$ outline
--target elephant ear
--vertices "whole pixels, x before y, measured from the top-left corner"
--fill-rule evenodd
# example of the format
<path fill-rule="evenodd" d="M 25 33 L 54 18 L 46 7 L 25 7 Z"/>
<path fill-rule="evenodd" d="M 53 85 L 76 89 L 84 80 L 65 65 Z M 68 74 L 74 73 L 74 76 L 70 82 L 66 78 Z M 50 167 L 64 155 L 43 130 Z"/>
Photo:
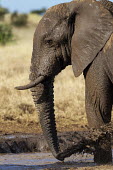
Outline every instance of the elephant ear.
<path fill-rule="evenodd" d="M 84 70 L 95 58 L 98 54 L 103 48 L 113 31 L 113 17 L 110 12 L 103 7 L 100 3 L 93 0 L 89 0 L 85 1 L 81 2 L 79 8 L 77 8 L 77 13 L 76 10 L 75 12 L 76 8 L 74 10 L 74 4 L 76 4 L 76 2 L 73 2 L 73 14 L 74 12 L 76 13 L 74 29 L 74 34 L 73 34 L 71 43 L 72 51 L 71 57 L 73 70 L 76 77 L 80 75 Z"/>

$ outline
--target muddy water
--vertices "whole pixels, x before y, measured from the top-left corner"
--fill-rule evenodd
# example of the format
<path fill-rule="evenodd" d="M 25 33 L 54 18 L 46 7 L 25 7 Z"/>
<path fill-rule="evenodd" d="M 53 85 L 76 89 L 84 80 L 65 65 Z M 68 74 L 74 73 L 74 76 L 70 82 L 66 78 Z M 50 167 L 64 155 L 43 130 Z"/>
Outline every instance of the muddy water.
<path fill-rule="evenodd" d="M 95 170 L 100 169 L 104 170 L 108 169 L 112 170 L 113 169 L 113 165 L 112 163 L 109 167 L 105 167 L 97 166 L 96 165 L 93 161 L 93 155 L 89 154 L 80 154 L 72 155 L 71 157 L 67 158 L 66 158 L 64 162 L 61 162 L 57 160 L 53 157 L 51 153 L 44 152 L 45 150 L 46 152 L 48 148 L 46 142 L 44 142 L 44 140 L 43 136 L 39 135 L 27 135 L 20 134 L 16 135 L 6 135 L 0 136 L 0 151 L 1 151 L 8 154 L 0 154 L 0 170 L 23 170 L 23 169 L 27 170 L 31 170 L 46 169 L 44 170 L 51 169 L 59 169 L 57 170 L 64 169 L 77 169 L 79 168 L 83 170 Z M 33 149 L 35 145 L 35 151 L 38 151 L 37 153 L 35 152 L 34 154 Z M 28 152 L 30 151 L 32 153 L 20 153 L 24 151 L 24 152 Z M 18 153 L 19 154 L 14 154 L 14 153 Z M 39 153 L 39 151 L 40 151 L 42 152 Z"/>
<path fill-rule="evenodd" d="M 89 168 L 91 168 L 91 170 L 96 167 L 96 169 L 98 169 L 93 161 L 93 155 L 87 154 L 80 154 L 72 155 L 71 157 L 67 158 L 66 158 L 64 162 L 61 162 L 57 160 L 53 157 L 51 153 L 28 153 L 26 154 L 22 153 L 24 154 L 20 153 L 22 154 L 1 154 L 0 157 L 0 170 L 30 170 L 53 169 L 72 169 L 70 168 L 78 169 L 78 168 L 86 170 Z M 112 163 L 109 167 L 108 169 L 112 169 L 113 167 Z M 102 167 L 103 170 L 105 168 L 103 167 Z M 102 168 L 101 167 L 99 168 L 100 169 Z"/>
<path fill-rule="evenodd" d="M 73 155 L 69 158 L 65 159 L 65 162 L 61 162 L 57 160 L 53 157 L 51 153 L 28 153 L 26 154 L 1 154 L 0 157 L 0 170 L 21 170 L 26 169 L 24 170 L 41 169 L 68 169 L 74 167 L 74 168 L 79 167 L 86 167 L 90 166 L 91 167 L 95 166 L 95 163 L 93 163 L 93 156 L 89 154 L 85 154 L 83 155 L 79 154 L 75 156 L 76 155 Z"/>

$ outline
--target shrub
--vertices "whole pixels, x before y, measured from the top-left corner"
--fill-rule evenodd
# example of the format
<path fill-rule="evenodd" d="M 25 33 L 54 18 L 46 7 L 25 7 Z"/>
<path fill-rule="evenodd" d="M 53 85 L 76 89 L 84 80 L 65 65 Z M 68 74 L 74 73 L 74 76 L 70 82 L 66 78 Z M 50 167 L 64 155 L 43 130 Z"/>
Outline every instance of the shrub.
<path fill-rule="evenodd" d="M 19 27 L 24 26 L 26 26 L 28 21 L 28 15 L 26 14 L 19 14 L 16 12 L 14 12 L 11 16 L 11 23 L 15 26 Z"/>
<path fill-rule="evenodd" d="M 6 13 L 7 14 L 9 12 L 7 8 L 4 8 L 0 7 L 0 20 L 3 20 Z"/>
<path fill-rule="evenodd" d="M 6 24 L 0 24 L 0 44 L 4 45 L 8 42 L 11 41 L 13 36 L 12 31 L 12 27 L 10 25 Z"/>
<path fill-rule="evenodd" d="M 46 12 L 46 8 L 43 8 L 39 10 L 32 10 L 31 13 L 42 15 L 43 14 Z"/>

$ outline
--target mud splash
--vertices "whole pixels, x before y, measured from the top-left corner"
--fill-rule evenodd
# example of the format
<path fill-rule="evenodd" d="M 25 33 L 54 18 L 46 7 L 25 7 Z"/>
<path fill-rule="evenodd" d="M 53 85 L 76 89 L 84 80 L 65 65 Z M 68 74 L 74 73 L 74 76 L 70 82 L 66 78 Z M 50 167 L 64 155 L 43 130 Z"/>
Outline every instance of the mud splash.
<path fill-rule="evenodd" d="M 107 138 L 111 131 L 111 135 L 112 133 L 112 127 L 111 125 L 109 126 L 105 126 L 97 130 L 93 129 L 87 129 L 84 131 L 73 132 L 69 132 L 59 133 L 58 136 L 61 149 L 64 151 L 65 158 L 71 156 L 72 154 L 79 153 L 83 153 L 81 152 L 88 153 L 95 153 L 95 148 L 97 148 L 97 145 L 102 139 Z M 1 135 L 0 138 L 0 153 L 16 153 L 35 152 L 49 152 L 49 149 L 47 144 L 42 134 L 28 134 L 16 133 L 18 134 L 5 135 Z"/>

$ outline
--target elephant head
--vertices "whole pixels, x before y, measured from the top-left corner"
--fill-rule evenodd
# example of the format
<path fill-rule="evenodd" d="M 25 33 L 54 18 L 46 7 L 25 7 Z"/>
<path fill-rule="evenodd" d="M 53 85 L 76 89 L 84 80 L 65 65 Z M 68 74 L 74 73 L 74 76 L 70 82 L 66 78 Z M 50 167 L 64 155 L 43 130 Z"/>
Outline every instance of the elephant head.
<path fill-rule="evenodd" d="M 62 152 L 60 148 L 57 136 L 57 132 L 56 128 L 54 112 L 54 102 L 53 87 L 54 77 L 62 70 L 67 66 L 71 64 L 74 72 L 75 76 L 79 76 L 88 65 L 94 60 L 97 55 L 102 49 L 106 43 L 113 31 L 113 17 L 110 11 L 104 7 L 105 5 L 105 0 L 102 6 L 103 0 L 102 2 L 98 2 L 94 0 L 79 0 L 77 1 L 73 1 L 69 3 L 65 3 L 57 5 L 47 10 L 46 14 L 42 18 L 37 27 L 34 35 L 33 46 L 33 50 L 30 71 L 31 69 L 30 77 L 31 83 L 27 85 L 23 86 L 17 87 L 17 89 L 22 90 L 31 88 L 32 93 L 36 107 L 39 113 L 40 121 L 41 125 L 44 135 L 53 154 L 58 160 L 63 160 L 65 156 L 62 156 Z"/>

